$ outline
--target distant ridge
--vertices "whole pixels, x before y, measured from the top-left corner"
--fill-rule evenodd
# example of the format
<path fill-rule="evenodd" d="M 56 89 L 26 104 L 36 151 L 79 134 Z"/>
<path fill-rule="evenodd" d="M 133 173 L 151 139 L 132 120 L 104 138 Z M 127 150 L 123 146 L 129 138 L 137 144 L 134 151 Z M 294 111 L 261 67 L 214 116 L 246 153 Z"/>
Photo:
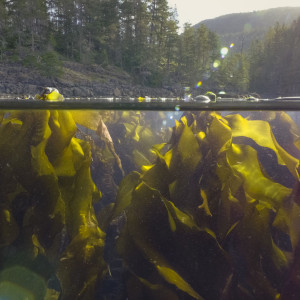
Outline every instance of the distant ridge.
<path fill-rule="evenodd" d="M 234 51 L 242 51 L 250 47 L 252 41 L 258 39 L 262 39 L 270 27 L 273 27 L 277 22 L 281 24 L 290 25 L 292 22 L 300 17 L 300 6 L 298 7 L 283 7 L 245 13 L 236 13 L 225 15 L 212 19 L 208 19 L 198 23 L 193 27 L 198 28 L 203 24 L 212 31 L 216 32 L 219 36 L 223 45 L 225 46 L 233 43 L 235 44 Z"/>

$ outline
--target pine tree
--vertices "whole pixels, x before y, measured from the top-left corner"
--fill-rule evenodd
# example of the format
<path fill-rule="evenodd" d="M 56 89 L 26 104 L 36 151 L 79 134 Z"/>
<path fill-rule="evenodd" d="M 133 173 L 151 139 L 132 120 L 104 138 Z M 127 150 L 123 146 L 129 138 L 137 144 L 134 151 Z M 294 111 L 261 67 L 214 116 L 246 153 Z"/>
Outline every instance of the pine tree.
<path fill-rule="evenodd" d="M 190 85 L 193 81 L 193 74 L 191 74 L 195 72 L 195 59 L 194 54 L 195 46 L 194 33 L 195 29 L 189 23 L 185 23 L 187 24 L 184 24 L 184 30 L 180 38 L 178 47 L 179 49 L 179 56 L 178 71 L 180 75 L 180 81 L 183 81 L 186 85 Z"/>
<path fill-rule="evenodd" d="M 39 52 L 44 50 L 47 44 L 48 38 L 48 18 L 46 2 L 42 0 L 10 0 L 6 2 L 6 8 L 11 31 L 15 33 L 14 36 L 16 37 L 17 43 L 18 55 L 20 59 L 26 57 L 26 55 L 31 54 L 31 55 L 35 52 Z"/>
<path fill-rule="evenodd" d="M 249 90 L 252 91 L 259 92 L 259 93 L 265 90 L 266 88 L 266 81 L 262 79 L 265 75 L 264 68 L 264 46 L 263 41 L 262 41 L 257 40 L 252 43 L 250 48 L 248 52 L 249 70 Z"/>
<path fill-rule="evenodd" d="M 298 20 L 294 21 L 291 27 L 286 36 L 286 45 L 288 45 L 285 50 L 286 52 L 285 59 L 287 55 L 288 57 L 286 64 L 287 64 L 286 69 L 286 73 L 282 83 L 283 86 L 287 87 L 286 94 L 284 95 L 294 95 L 299 94 L 300 90 L 299 84 L 300 82 L 300 17 Z"/>
<path fill-rule="evenodd" d="M 2 61 L 4 57 L 4 53 L 6 50 L 8 46 L 8 39 L 7 35 L 8 31 L 8 23 L 7 25 L 8 19 L 6 7 L 6 1 L 4 0 L 0 0 L 0 60 Z"/>

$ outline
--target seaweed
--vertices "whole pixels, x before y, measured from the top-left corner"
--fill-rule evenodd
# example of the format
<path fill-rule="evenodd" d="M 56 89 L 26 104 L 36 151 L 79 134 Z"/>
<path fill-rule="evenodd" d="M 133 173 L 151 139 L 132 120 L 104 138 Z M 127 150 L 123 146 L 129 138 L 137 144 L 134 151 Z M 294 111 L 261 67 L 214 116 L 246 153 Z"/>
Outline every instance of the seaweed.
<path fill-rule="evenodd" d="M 0 280 L 0 291 L 16 289 L 15 294 L 22 293 L 40 299 L 56 298 L 65 299 L 197 299 L 201 300 L 258 299 L 299 299 L 300 250 L 300 207 L 299 188 L 300 129 L 285 112 L 253 112 L 244 117 L 240 113 L 223 116 L 215 112 L 185 112 L 173 128 L 161 129 L 161 122 L 167 116 L 162 113 L 129 112 L 59 111 L 22 111 L 2 112 L 0 130 Z M 22 281 L 22 275 L 31 279 Z"/>
<path fill-rule="evenodd" d="M 143 167 L 140 173 L 135 172 L 125 177 L 119 189 L 113 217 L 125 212 L 127 221 L 117 242 L 117 249 L 127 269 L 127 292 L 129 299 L 154 299 L 160 293 L 164 294 L 166 299 L 294 299 L 299 297 L 298 279 L 299 269 L 299 230 L 300 226 L 299 201 L 299 156 L 289 153 L 288 149 L 298 149 L 296 134 L 297 126 L 282 113 L 275 113 L 276 124 L 268 117 L 265 121 L 242 117 L 238 114 L 225 116 L 212 112 L 186 113 L 173 129 L 173 133 L 169 143 L 153 149 L 157 156 L 156 163 Z M 283 174 L 276 174 L 280 169 L 293 182 L 286 184 L 278 178 Z M 278 166 L 272 171 L 265 159 L 271 155 L 270 162 Z M 275 130 L 275 126 L 281 126 L 282 122 L 287 125 L 281 127 L 289 131 Z"/>
<path fill-rule="evenodd" d="M 61 291 L 61 299 L 93 299 L 96 290 L 95 285 L 97 278 L 103 277 L 107 269 L 103 256 L 105 234 L 99 227 L 94 212 L 93 203 L 100 199 L 100 194 L 90 176 L 91 153 L 89 144 L 76 138 L 76 125 L 70 113 L 66 111 L 45 111 L 31 112 L 8 112 L 2 122 L 0 129 L 0 149 L 1 203 L 0 264 L 2 277 L 9 268 L 20 265 L 28 270 L 41 277 L 45 283 L 49 282 L 54 275 L 60 282 L 56 289 Z M 40 300 L 41 296 L 34 295 Z"/>

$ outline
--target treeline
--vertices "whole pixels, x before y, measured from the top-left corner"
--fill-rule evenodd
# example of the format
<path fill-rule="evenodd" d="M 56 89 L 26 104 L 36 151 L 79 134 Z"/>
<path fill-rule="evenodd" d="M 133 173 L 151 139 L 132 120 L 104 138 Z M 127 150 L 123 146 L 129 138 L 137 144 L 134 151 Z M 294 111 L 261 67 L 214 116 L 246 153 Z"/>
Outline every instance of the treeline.
<path fill-rule="evenodd" d="M 300 69 L 297 64 L 300 60 L 300 21 L 295 22 L 289 27 L 278 25 L 271 29 L 264 39 L 255 42 L 247 52 L 242 49 L 235 49 L 233 45 L 221 45 L 218 36 L 203 25 L 197 28 L 185 23 L 183 33 L 179 33 L 176 12 L 168 6 L 167 0 L 0 0 L 0 61 L 20 61 L 24 64 L 38 69 L 49 77 L 57 77 L 61 75 L 61 67 L 64 60 L 76 61 L 85 64 L 113 65 L 130 73 L 137 82 L 150 86 L 169 86 L 178 83 L 182 86 L 191 86 L 203 91 L 207 90 L 243 93 L 254 92 L 275 96 L 280 94 L 287 95 L 300 92 Z"/>
<path fill-rule="evenodd" d="M 194 69 L 198 66 L 203 70 L 207 67 L 217 50 L 217 37 L 204 26 L 195 31 L 191 26 L 187 26 L 188 38 L 192 38 L 186 48 L 186 36 L 181 37 L 178 32 L 178 22 L 176 18 L 176 11 L 170 9 L 166 0 L 13 0 L 0 0 L 0 60 L 17 60 L 40 69 L 50 76 L 56 76 L 59 71 L 60 62 L 65 59 L 88 64 L 115 65 L 130 73 L 142 84 L 154 86 L 167 85 L 180 81 L 188 83 L 191 77 L 190 69 Z"/>
<path fill-rule="evenodd" d="M 238 93 L 255 92 L 264 97 L 291 96 L 300 94 L 300 18 L 293 22 L 290 26 L 282 25 L 278 23 L 268 31 L 264 38 L 253 42 L 249 50 L 243 52 L 243 49 L 230 53 L 221 63 L 220 68 L 216 74 L 220 81 L 215 82 L 217 88 L 223 88 L 227 91 L 233 91 Z"/>
<path fill-rule="evenodd" d="M 264 40 L 254 42 L 248 54 L 249 64 L 249 88 L 260 93 L 273 94 L 280 96 L 300 94 L 300 18 L 296 21 L 294 21 L 292 25 L 288 27 L 278 24 L 270 29 Z"/>

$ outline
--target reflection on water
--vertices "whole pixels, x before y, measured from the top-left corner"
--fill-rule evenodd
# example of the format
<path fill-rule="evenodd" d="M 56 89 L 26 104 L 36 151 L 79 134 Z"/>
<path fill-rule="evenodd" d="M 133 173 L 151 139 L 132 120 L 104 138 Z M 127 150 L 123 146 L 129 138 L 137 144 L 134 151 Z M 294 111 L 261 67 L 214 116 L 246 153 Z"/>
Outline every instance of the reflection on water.
<path fill-rule="evenodd" d="M 299 299 L 300 235 L 299 166 L 300 152 L 298 112 L 269 111 L 239 111 L 183 110 L 184 104 L 180 103 L 171 110 L 66 110 L 62 109 L 0 110 L 0 299 L 176 299 Z"/>

